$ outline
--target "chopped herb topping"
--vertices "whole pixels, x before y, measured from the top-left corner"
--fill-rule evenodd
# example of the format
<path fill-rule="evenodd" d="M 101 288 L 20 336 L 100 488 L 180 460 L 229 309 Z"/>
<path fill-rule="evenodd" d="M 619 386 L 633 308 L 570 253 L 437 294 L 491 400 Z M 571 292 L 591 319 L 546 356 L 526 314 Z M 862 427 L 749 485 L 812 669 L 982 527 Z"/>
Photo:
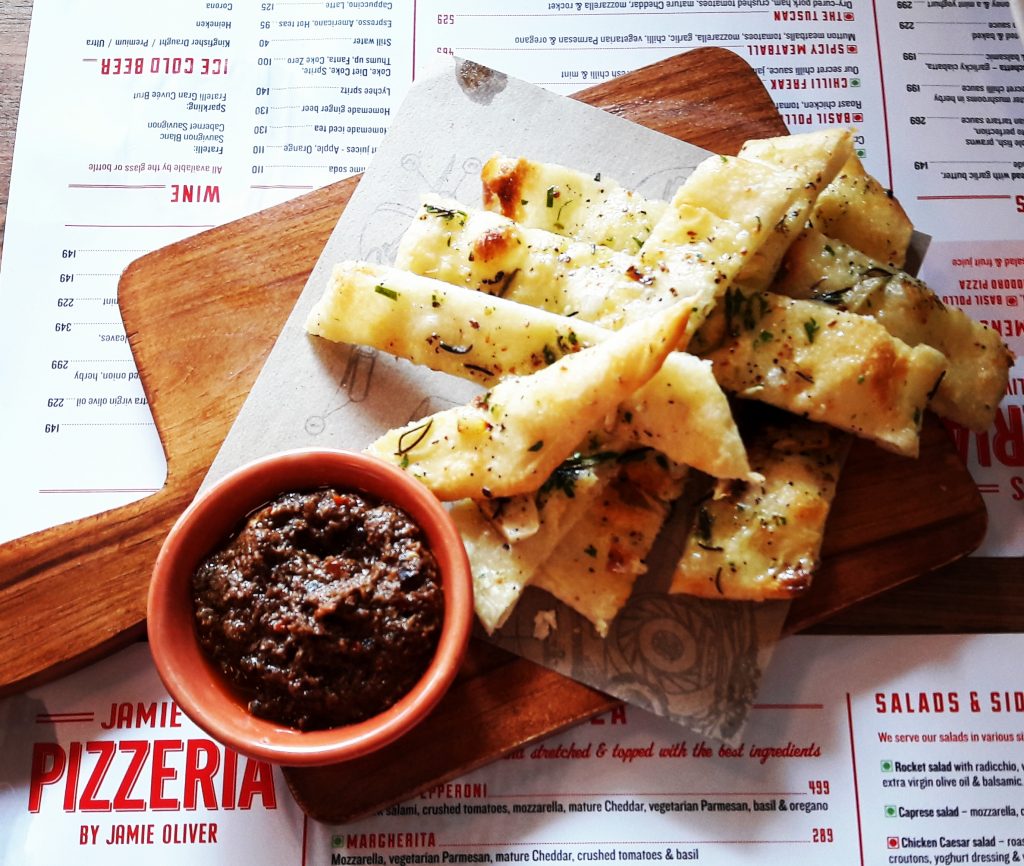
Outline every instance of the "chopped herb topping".
<path fill-rule="evenodd" d="M 695 528 L 695 532 L 699 540 L 706 542 L 710 541 L 713 529 L 714 519 L 710 512 L 702 505 L 697 510 Z"/>
<path fill-rule="evenodd" d="M 820 326 L 814 318 L 810 318 L 804 322 L 804 329 L 807 336 L 808 342 L 813 343 L 817 334 L 820 329 Z"/>
<path fill-rule="evenodd" d="M 559 230 L 564 229 L 564 226 L 561 222 L 563 209 L 576 201 L 573 198 L 562 203 L 555 217 L 556 221 L 554 224 Z"/>
<path fill-rule="evenodd" d="M 764 295 L 760 293 L 748 296 L 740 289 L 731 287 L 726 290 L 724 304 L 727 331 L 732 336 L 739 336 L 744 330 L 751 331 L 756 327 L 758 321 L 766 315 L 769 310 L 769 305 Z"/>
<path fill-rule="evenodd" d="M 464 211 L 434 206 L 429 204 L 424 204 L 424 210 L 431 215 L 437 216 L 447 221 L 453 219 L 458 218 L 461 227 L 465 225 L 469 215 Z"/>
<path fill-rule="evenodd" d="M 826 244 L 824 246 L 824 251 L 828 254 L 834 257 L 835 253 L 833 249 L 830 245 Z"/>
<path fill-rule="evenodd" d="M 868 269 L 861 274 L 861 277 L 865 279 L 880 277 L 893 277 L 894 273 L 887 269 L 875 266 Z"/>
<path fill-rule="evenodd" d="M 482 284 L 492 285 L 500 283 L 499 288 L 495 291 L 490 291 L 489 293 L 498 297 L 504 297 L 508 291 L 519 270 L 517 267 L 506 275 L 500 270 L 493 280 L 482 280 Z"/>
<path fill-rule="evenodd" d="M 425 423 L 403 432 L 398 439 L 396 455 L 405 455 L 422 442 L 424 438 L 428 435 L 433 423 L 433 419 L 429 419 Z"/>
<path fill-rule="evenodd" d="M 584 549 L 584 553 L 588 556 L 592 557 L 596 557 L 597 553 L 597 549 L 593 544 L 589 544 Z"/>
<path fill-rule="evenodd" d="M 558 359 L 555 353 L 546 343 L 543 349 L 543 355 L 546 363 L 549 365 L 553 364 Z"/>
<path fill-rule="evenodd" d="M 441 349 L 452 354 L 460 355 L 469 353 L 473 348 L 472 344 L 465 346 L 455 346 L 448 344 L 443 341 L 439 340 L 438 344 Z"/>
<path fill-rule="evenodd" d="M 834 306 L 840 306 L 845 303 L 844 298 L 849 289 L 839 289 L 817 295 L 815 299 L 821 302 Z"/>
<path fill-rule="evenodd" d="M 481 283 L 485 285 L 494 285 L 502 282 L 505 278 L 505 272 L 499 269 L 493 278 L 489 279 L 485 278 L 481 278 Z"/>
<path fill-rule="evenodd" d="M 537 452 L 541 450 L 544 446 L 543 440 L 539 440 L 533 444 L 527 449 L 531 452 Z"/>
<path fill-rule="evenodd" d="M 374 292 L 384 296 L 392 300 L 396 300 L 400 297 L 398 292 L 381 284 L 375 286 Z"/>
<path fill-rule="evenodd" d="M 578 348 L 578 338 L 575 332 L 570 330 L 567 335 L 558 334 L 557 339 L 557 344 L 562 354 L 570 354 Z"/>
<path fill-rule="evenodd" d="M 621 457 L 618 451 L 599 451 L 588 454 L 575 453 L 560 464 L 552 473 L 540 488 L 539 493 L 541 499 L 545 498 L 554 491 L 559 491 L 569 498 L 574 498 L 576 482 L 581 474 L 606 461 Z"/>
<path fill-rule="evenodd" d="M 547 189 L 546 196 L 546 208 L 552 208 L 554 204 L 554 200 L 557 194 L 556 186 L 552 186 Z"/>

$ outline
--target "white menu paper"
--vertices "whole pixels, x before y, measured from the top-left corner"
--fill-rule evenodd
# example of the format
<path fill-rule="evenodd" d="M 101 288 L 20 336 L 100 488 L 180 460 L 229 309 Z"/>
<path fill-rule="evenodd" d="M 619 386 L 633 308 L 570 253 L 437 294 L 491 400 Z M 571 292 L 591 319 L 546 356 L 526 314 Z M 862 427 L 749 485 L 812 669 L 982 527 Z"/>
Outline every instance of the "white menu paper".
<path fill-rule="evenodd" d="M 696 735 L 632 707 L 614 711 L 542 742 L 528 744 L 508 757 L 350 825 L 326 826 L 303 817 L 277 772 L 223 750 L 189 722 L 162 689 L 143 643 L 57 683 L 0 702 L 0 862 L 13 865 L 222 863 L 393 866 L 445 863 L 687 861 L 725 865 L 760 862 L 881 866 L 885 864 L 1017 863 L 1024 852 L 1021 789 L 1024 785 L 1024 694 L 1013 661 L 1024 649 L 1020 635 L 934 636 L 887 637 L 800 636 L 786 639 L 775 654 L 743 742 L 728 745 Z"/>

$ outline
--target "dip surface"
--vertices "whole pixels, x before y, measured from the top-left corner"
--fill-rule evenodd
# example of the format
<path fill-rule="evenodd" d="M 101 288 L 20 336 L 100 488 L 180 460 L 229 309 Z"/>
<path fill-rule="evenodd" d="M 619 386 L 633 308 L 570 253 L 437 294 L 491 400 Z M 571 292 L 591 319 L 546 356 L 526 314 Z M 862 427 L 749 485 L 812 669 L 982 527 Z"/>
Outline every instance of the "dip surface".
<path fill-rule="evenodd" d="M 252 514 L 236 537 L 202 563 L 193 577 L 193 596 L 199 641 L 227 677 L 249 695 L 252 714 L 306 730 L 327 728 L 362 721 L 388 708 L 413 687 L 433 658 L 442 627 L 444 602 L 437 565 L 418 526 L 400 509 L 355 493 L 327 489 L 285 494 Z"/>

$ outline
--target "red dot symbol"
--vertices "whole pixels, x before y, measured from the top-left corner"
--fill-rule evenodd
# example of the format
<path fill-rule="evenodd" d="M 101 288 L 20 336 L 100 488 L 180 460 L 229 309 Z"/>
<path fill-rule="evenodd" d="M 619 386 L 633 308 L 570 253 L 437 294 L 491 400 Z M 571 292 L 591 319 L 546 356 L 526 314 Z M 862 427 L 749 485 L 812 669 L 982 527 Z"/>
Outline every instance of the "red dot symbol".
<path fill-rule="evenodd" d="M 900 843 L 898 837 L 891 836 L 887 838 L 887 849 L 896 849 L 900 847 Z"/>

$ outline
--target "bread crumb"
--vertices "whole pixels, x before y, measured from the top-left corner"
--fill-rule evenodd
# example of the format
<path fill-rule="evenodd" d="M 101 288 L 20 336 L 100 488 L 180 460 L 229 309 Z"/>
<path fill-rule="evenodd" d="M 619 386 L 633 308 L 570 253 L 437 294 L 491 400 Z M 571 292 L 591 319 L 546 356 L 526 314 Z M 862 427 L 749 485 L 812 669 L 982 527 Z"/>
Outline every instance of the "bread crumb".
<path fill-rule="evenodd" d="M 544 610 L 537 613 L 534 618 L 534 627 L 533 636 L 539 640 L 546 640 L 553 631 L 557 629 L 557 619 L 555 610 Z"/>

